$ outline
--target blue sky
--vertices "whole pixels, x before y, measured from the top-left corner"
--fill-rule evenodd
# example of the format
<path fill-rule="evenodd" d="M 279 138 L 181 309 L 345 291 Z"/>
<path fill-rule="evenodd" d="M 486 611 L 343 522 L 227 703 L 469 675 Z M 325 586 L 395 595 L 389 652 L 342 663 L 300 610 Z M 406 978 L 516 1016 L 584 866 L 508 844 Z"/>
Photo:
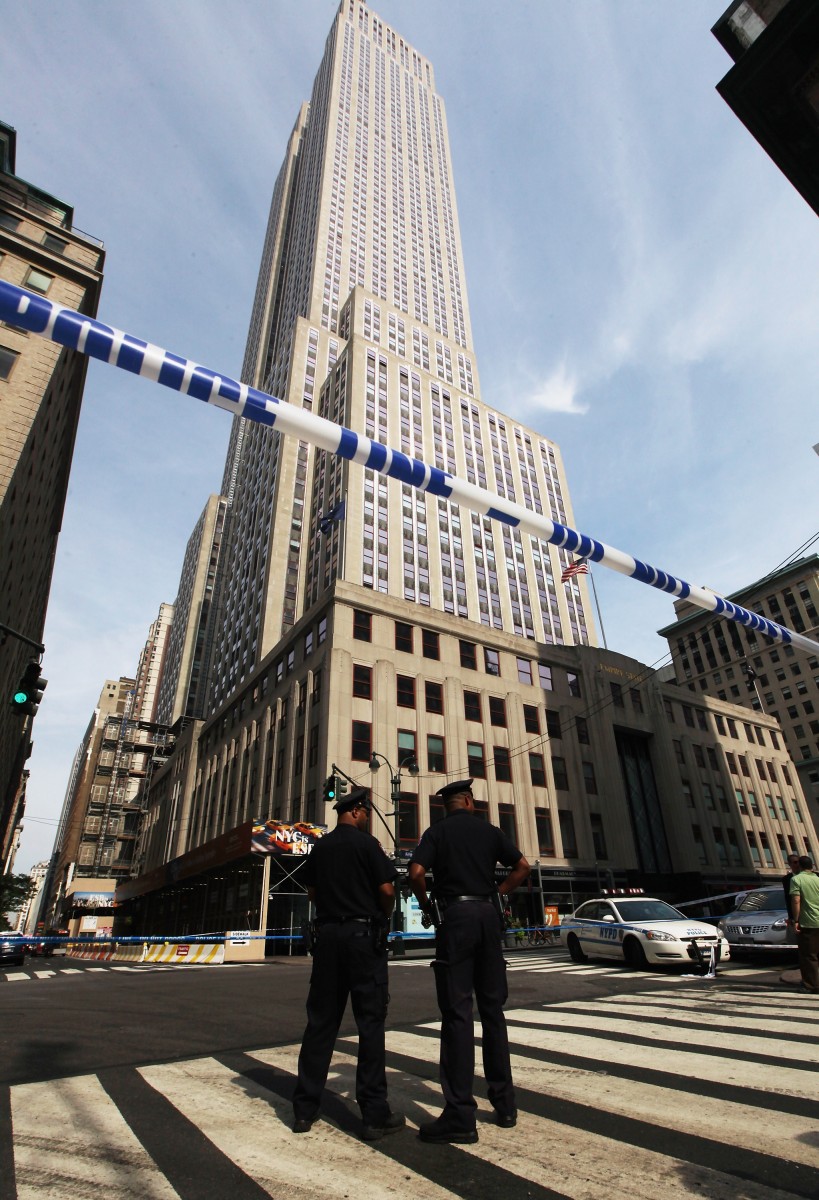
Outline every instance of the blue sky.
<path fill-rule="evenodd" d="M 728 594 L 777 566 L 816 531 L 819 423 L 816 414 L 819 242 L 818 220 L 713 90 L 731 63 L 709 31 L 727 0 L 659 4 L 654 0 L 520 0 L 492 5 L 471 0 L 384 0 L 372 7 L 432 61 L 447 109 L 481 398 L 554 439 L 563 449 L 577 528 L 697 584 Z M 105 241 L 108 256 L 99 315 L 109 323 L 229 374 L 239 374 L 272 185 L 301 100 L 307 99 L 337 5 L 334 0 L 148 0 L 128 5 L 96 0 L 63 0 L 7 7 L 3 20 L 7 52 L 0 80 L 0 117 L 18 130 L 17 173 L 74 206 L 76 225 Z M 219 488 L 230 423 L 226 415 L 94 362 L 87 384 L 45 635 L 48 688 L 35 725 L 26 827 L 18 870 L 49 855 L 74 753 L 106 678 L 131 674 L 160 601 L 173 601 L 185 543 L 209 493 Z M 609 647 L 654 664 L 666 651 L 655 630 L 674 619 L 669 597 L 599 567 L 594 573 Z"/>

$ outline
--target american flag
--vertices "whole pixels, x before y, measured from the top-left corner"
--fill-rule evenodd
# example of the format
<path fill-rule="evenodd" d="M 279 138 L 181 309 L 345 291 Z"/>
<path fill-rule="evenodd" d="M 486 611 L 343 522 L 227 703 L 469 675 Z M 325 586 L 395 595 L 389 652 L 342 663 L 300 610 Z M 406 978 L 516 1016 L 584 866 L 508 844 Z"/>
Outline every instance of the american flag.
<path fill-rule="evenodd" d="M 588 563 L 586 558 L 582 558 L 570 564 L 563 570 L 561 577 L 561 583 L 565 583 L 574 577 L 581 574 L 587 574 L 589 571 Z"/>

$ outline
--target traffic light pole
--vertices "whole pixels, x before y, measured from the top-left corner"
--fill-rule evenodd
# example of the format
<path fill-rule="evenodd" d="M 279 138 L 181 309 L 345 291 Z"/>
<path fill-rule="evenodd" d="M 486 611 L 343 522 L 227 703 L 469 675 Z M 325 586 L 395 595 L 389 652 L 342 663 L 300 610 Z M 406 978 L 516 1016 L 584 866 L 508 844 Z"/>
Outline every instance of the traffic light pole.
<path fill-rule="evenodd" d="M 4 643 L 9 636 L 21 641 L 33 647 L 42 655 L 45 650 L 44 644 L 37 642 L 1 623 L 0 624 L 0 645 Z"/>

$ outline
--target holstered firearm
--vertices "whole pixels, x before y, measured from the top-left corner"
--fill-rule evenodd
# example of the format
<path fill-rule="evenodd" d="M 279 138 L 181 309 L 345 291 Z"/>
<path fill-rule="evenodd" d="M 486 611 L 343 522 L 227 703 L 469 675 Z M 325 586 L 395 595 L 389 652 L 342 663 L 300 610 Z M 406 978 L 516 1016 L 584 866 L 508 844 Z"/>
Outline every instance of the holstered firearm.
<path fill-rule="evenodd" d="M 511 926 L 511 913 L 504 904 L 503 898 L 496 887 L 492 893 L 491 899 L 497 913 L 500 925 L 501 932 Z"/>
<path fill-rule="evenodd" d="M 373 918 L 371 924 L 371 929 L 374 949 L 377 954 L 385 953 L 388 944 L 389 920 L 386 918 L 381 919 Z"/>
<path fill-rule="evenodd" d="M 319 936 L 319 927 L 316 920 L 306 920 L 302 922 L 302 934 L 305 944 L 307 954 L 313 955 Z"/>
<path fill-rule="evenodd" d="M 422 926 L 427 929 L 433 926 L 437 929 L 442 924 L 442 914 L 439 902 L 433 894 L 428 897 L 428 908 L 422 912 Z"/>

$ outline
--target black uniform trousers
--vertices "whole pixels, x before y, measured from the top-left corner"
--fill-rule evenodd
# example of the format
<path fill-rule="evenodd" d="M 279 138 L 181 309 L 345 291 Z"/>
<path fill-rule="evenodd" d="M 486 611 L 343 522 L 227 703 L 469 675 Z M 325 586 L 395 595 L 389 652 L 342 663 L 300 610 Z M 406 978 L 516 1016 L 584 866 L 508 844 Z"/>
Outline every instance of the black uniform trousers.
<path fill-rule="evenodd" d="M 329 1070 L 335 1043 L 349 996 L 358 1032 L 358 1056 L 356 1082 L 356 1096 L 365 1124 L 381 1125 L 389 1114 L 385 1064 L 385 1024 L 388 1002 L 387 948 L 379 952 L 375 948 L 371 925 L 351 922 L 322 924 L 315 947 L 310 985 L 306 1006 L 308 1019 L 298 1062 L 298 1077 L 293 1100 L 295 1118 L 312 1120 L 317 1114 Z"/>
<path fill-rule="evenodd" d="M 445 1105 L 441 1120 L 459 1129 L 475 1130 L 477 1106 L 473 1094 L 475 1058 L 473 1008 L 473 991 L 476 1000 L 482 1028 L 482 1057 L 489 1100 L 499 1113 L 511 1113 L 515 1107 L 507 1031 L 503 1008 L 508 992 L 498 913 L 491 901 L 452 902 L 446 907 L 436 938 L 435 976 L 438 1002 L 442 1018 L 440 1054 L 440 1076 Z"/>

